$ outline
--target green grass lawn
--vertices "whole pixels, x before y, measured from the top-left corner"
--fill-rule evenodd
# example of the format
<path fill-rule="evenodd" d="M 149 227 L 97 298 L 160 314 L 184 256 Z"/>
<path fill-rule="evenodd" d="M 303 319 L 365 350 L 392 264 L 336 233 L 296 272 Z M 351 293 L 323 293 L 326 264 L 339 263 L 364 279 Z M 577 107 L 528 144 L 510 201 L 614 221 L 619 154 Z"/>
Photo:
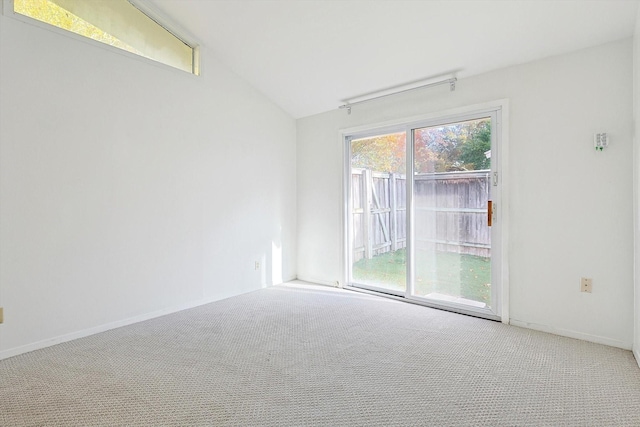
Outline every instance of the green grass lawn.
<path fill-rule="evenodd" d="M 415 268 L 416 282 L 416 295 L 424 296 L 430 293 L 438 293 L 453 296 L 457 296 L 488 304 L 490 303 L 490 283 L 491 277 L 490 258 L 445 252 L 434 252 L 417 250 L 416 255 L 416 264 Z M 402 249 L 377 256 L 371 259 L 363 259 L 353 264 L 353 281 L 361 283 L 381 286 L 388 288 L 404 290 L 406 277 L 406 251 Z"/>

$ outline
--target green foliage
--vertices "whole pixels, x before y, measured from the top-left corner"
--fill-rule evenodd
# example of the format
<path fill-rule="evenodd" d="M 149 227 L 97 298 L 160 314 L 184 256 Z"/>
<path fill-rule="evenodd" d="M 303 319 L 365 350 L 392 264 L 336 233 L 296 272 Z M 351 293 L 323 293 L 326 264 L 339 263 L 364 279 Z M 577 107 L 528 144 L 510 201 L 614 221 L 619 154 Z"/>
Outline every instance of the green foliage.
<path fill-rule="evenodd" d="M 398 133 L 351 141 L 352 163 L 352 167 L 370 169 L 377 172 L 400 173 L 405 173 L 405 159 L 406 133 Z"/>
<path fill-rule="evenodd" d="M 142 53 L 120 40 L 89 23 L 49 0 L 14 0 L 14 11 L 21 14 L 52 25 L 115 47 L 137 54 L 142 55 Z"/>
<path fill-rule="evenodd" d="M 416 130 L 415 145 L 416 173 L 427 173 L 486 169 L 490 167 L 490 160 L 483 154 L 491 148 L 491 128 L 490 119 L 479 119 Z"/>
<path fill-rule="evenodd" d="M 491 269 L 490 258 L 486 258 L 472 255 L 443 252 L 434 252 L 417 250 L 415 257 L 415 290 L 417 295 L 424 296 L 432 292 L 461 297 L 489 304 L 491 289 Z M 404 248 L 394 252 L 390 252 L 376 256 L 371 259 L 362 259 L 353 264 L 353 278 L 356 282 L 381 286 L 404 291 L 406 279 L 406 252 Z"/>
<path fill-rule="evenodd" d="M 479 126 L 473 130 L 468 141 L 462 146 L 460 159 L 467 169 L 479 170 L 490 168 L 490 159 L 484 154 L 491 149 L 491 133 L 490 122 L 486 121 L 479 124 Z"/>
<path fill-rule="evenodd" d="M 491 149 L 491 126 L 490 119 L 475 120 L 419 129 L 415 130 L 415 142 L 414 149 L 415 169 L 416 173 L 426 173 L 486 169 L 490 168 L 490 158 L 485 157 L 485 153 Z M 405 173 L 406 139 L 405 133 L 398 133 L 351 141 L 352 156 L 352 168 L 365 168 L 380 172 Z"/>

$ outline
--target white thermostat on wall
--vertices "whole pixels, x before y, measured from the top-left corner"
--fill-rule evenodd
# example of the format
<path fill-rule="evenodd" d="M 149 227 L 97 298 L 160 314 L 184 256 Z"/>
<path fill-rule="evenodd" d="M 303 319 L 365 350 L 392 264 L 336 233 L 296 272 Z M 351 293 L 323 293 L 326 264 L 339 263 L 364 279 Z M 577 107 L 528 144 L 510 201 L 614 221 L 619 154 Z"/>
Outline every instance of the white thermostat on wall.
<path fill-rule="evenodd" d="M 596 150 L 600 150 L 601 151 L 606 147 L 607 147 L 609 143 L 609 139 L 607 133 L 597 133 L 595 134 L 594 135 L 594 146 Z"/>

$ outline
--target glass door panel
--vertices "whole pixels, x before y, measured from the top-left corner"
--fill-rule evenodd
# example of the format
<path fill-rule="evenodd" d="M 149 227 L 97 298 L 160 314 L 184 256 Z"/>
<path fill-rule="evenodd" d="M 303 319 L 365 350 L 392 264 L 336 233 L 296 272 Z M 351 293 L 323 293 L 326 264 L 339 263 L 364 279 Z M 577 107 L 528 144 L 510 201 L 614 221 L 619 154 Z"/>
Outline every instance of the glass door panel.
<path fill-rule="evenodd" d="M 492 301 L 491 282 L 491 234 L 488 221 L 488 207 L 491 196 L 491 117 L 414 129 L 413 160 L 414 165 L 413 190 L 414 216 L 413 240 L 414 254 L 414 277 L 413 296 L 423 297 L 438 305 L 468 307 L 472 309 L 490 309 Z"/>
<path fill-rule="evenodd" d="M 350 280 L 354 285 L 399 295 L 404 295 L 406 290 L 406 245 L 407 241 L 406 228 L 407 219 L 406 198 L 406 132 L 399 132 L 350 140 L 350 200 L 349 217 L 351 234 L 350 239 Z"/>

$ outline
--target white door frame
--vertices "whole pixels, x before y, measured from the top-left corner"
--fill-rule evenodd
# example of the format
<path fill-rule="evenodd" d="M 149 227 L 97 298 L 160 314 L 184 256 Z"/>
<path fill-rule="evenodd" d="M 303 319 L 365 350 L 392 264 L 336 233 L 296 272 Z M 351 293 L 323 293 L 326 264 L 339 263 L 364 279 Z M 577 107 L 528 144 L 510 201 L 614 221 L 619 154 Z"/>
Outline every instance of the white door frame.
<path fill-rule="evenodd" d="M 478 315 L 509 323 L 509 286 L 508 239 L 509 224 L 508 187 L 508 99 L 500 100 L 386 122 L 343 129 L 339 130 L 340 142 L 343 149 L 343 210 L 342 214 L 343 232 L 342 246 L 343 282 L 348 288 L 361 291 L 363 289 L 351 287 L 349 281 L 351 274 L 351 236 L 349 232 L 352 225 L 350 183 L 350 145 L 347 140 L 356 133 L 358 138 L 376 135 L 390 131 L 407 131 L 407 211 L 408 215 L 407 228 L 407 237 L 413 230 L 413 178 L 413 163 L 409 158 L 413 149 L 413 129 L 449 122 L 461 121 L 480 115 L 491 115 L 492 125 L 497 131 L 492 131 L 492 154 L 491 171 L 497 173 L 497 183 L 492 188 L 492 200 L 494 200 L 496 224 L 492 229 L 492 280 L 499 284 L 498 288 L 500 293 L 492 294 L 492 302 L 496 305 L 494 315 L 489 313 L 485 315 L 461 306 L 452 305 L 449 309 L 466 314 Z M 414 278 L 412 239 L 407 239 L 407 288 L 403 300 L 419 304 L 443 308 L 424 299 L 412 295 Z"/>

